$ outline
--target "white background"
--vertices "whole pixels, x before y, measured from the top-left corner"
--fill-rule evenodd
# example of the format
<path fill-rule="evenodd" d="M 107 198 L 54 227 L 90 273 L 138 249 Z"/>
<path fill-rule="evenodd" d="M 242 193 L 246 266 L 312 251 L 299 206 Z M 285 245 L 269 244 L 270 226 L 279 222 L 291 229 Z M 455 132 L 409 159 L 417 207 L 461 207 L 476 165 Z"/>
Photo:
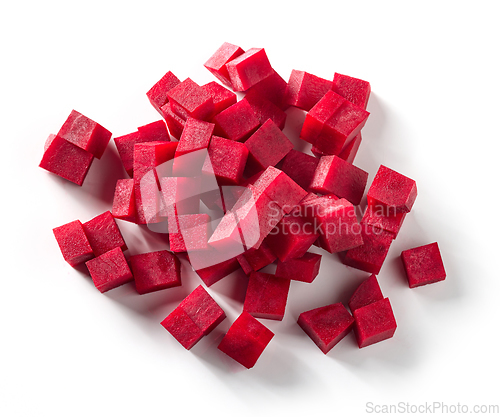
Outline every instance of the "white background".
<path fill-rule="evenodd" d="M 377 2 L 255 1 L 251 2 L 87 1 L 44 1 L 3 2 L 0 13 L 2 178 L 2 250 L 0 310 L 0 416 L 43 416 L 302 415 L 365 415 L 369 401 L 376 405 L 404 403 L 419 405 L 436 401 L 451 405 L 499 404 L 498 385 L 499 358 L 498 187 L 499 39 L 497 2 Z M 313 284 L 292 283 L 284 322 L 262 321 L 277 334 L 252 370 L 246 370 L 217 350 L 217 343 L 241 309 L 246 280 L 236 273 L 210 288 L 210 294 L 223 306 L 229 317 L 210 335 L 187 352 L 158 324 L 201 280 L 183 263 L 183 287 L 138 297 L 131 284 L 102 295 L 94 288 L 89 277 L 65 264 L 50 229 L 76 219 L 86 221 L 110 208 L 115 181 L 124 176 L 112 141 L 102 160 L 96 160 L 81 189 L 38 168 L 46 136 L 57 131 L 73 107 L 120 136 L 159 118 L 144 94 L 168 69 L 182 79 L 190 77 L 200 84 L 215 80 L 202 64 L 225 41 L 247 48 L 264 47 L 275 69 L 287 80 L 292 69 L 304 70 L 331 80 L 335 71 L 370 81 L 373 93 L 367 109 L 372 113 L 363 132 L 364 140 L 355 163 L 370 173 L 369 183 L 381 163 L 417 180 L 419 195 L 379 276 L 383 293 L 390 298 L 399 327 L 393 339 L 359 350 L 352 333 L 325 356 L 295 323 L 300 312 L 326 304 L 344 301 L 367 274 L 341 265 L 335 255 L 325 254 L 320 275 Z M 438 240 L 448 275 L 445 282 L 410 290 L 405 281 L 399 257 L 401 250 Z M 163 238 L 138 227 L 120 222 L 130 255 L 166 247 Z M 290 111 L 287 132 L 294 141 L 299 127 L 300 112 Z"/>

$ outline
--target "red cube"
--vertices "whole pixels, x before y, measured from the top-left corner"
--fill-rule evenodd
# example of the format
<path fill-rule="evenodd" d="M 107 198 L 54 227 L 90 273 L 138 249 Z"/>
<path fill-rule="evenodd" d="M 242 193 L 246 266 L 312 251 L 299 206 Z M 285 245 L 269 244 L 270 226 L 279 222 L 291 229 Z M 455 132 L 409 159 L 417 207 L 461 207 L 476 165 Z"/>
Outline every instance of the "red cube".
<path fill-rule="evenodd" d="M 297 107 L 303 110 L 308 111 L 330 90 L 332 89 L 332 82 L 304 71 L 292 70 L 287 86 L 286 95 L 287 104 Z"/>
<path fill-rule="evenodd" d="M 161 109 L 161 112 L 165 120 L 171 135 L 178 139 L 181 137 L 183 129 L 185 124 L 185 120 L 172 111 L 171 104 L 167 102 Z"/>
<path fill-rule="evenodd" d="M 161 251 L 152 252 L 131 256 L 129 261 L 134 278 L 137 292 L 140 294 L 144 294 L 181 285 L 181 265 L 179 259 L 169 251 L 163 250 Z"/>
<path fill-rule="evenodd" d="M 298 150 L 293 149 L 284 157 L 281 169 L 285 173 L 301 187 L 305 190 L 308 190 L 314 177 L 315 172 L 319 162 L 319 159 Z"/>
<path fill-rule="evenodd" d="M 95 255 L 99 256 L 115 248 L 119 247 L 124 251 L 127 247 L 121 233 L 111 212 L 107 211 L 82 224 L 83 229 L 89 241 Z"/>
<path fill-rule="evenodd" d="M 215 124 L 195 119 L 188 117 L 186 121 L 185 125 L 176 150 L 175 157 L 176 157 L 198 150 L 208 148 Z"/>
<path fill-rule="evenodd" d="M 275 334 L 248 313 L 244 311 L 231 326 L 217 348 L 248 369 L 253 367 Z"/>
<path fill-rule="evenodd" d="M 162 114 L 161 108 L 168 102 L 168 97 L 167 95 L 170 90 L 180 83 L 180 81 L 172 72 L 168 71 L 146 94 L 150 102 L 157 111 Z"/>
<path fill-rule="evenodd" d="M 355 323 L 354 328 L 359 348 L 362 348 L 393 337 L 397 327 L 396 322 L 391 305 L 388 298 L 387 298 L 357 309 L 353 312 Z"/>
<path fill-rule="evenodd" d="M 321 307 L 301 313 L 298 319 L 298 324 L 316 344 L 325 355 L 341 340 L 349 333 L 353 326 L 354 320 L 342 303 L 337 303 L 327 306 Z"/>
<path fill-rule="evenodd" d="M 210 216 L 207 214 L 188 214 L 184 215 L 174 216 L 170 215 L 168 216 L 169 228 L 169 234 L 170 250 L 173 252 L 187 252 L 208 249 L 208 241 L 210 234 Z"/>
<path fill-rule="evenodd" d="M 226 42 L 225 41 L 212 56 L 208 59 L 204 65 L 208 70 L 222 82 L 227 85 L 231 87 L 231 83 L 229 79 L 229 74 L 226 65 L 229 62 L 244 53 L 244 50 L 237 46 Z"/>
<path fill-rule="evenodd" d="M 204 335 L 202 331 L 183 309 L 178 307 L 171 312 L 161 323 L 161 324 L 184 348 L 188 350 L 192 348 Z"/>
<path fill-rule="evenodd" d="M 249 277 L 249 281 L 244 304 L 244 310 L 253 316 L 257 318 L 271 319 L 281 321 L 284 316 L 287 299 L 290 285 L 290 279 L 260 272 L 252 272 Z"/>
<path fill-rule="evenodd" d="M 369 278 L 365 280 L 360 284 L 351 297 L 348 304 L 352 313 L 359 308 L 363 307 L 370 304 L 384 299 L 384 298 L 376 277 L 373 273 Z"/>
<path fill-rule="evenodd" d="M 370 83 L 366 81 L 341 74 L 335 73 L 331 89 L 336 93 L 340 95 L 360 108 L 366 109 L 371 90 Z"/>
<path fill-rule="evenodd" d="M 122 249 L 118 247 L 86 262 L 87 267 L 94 283 L 95 287 L 102 293 L 132 281 L 133 277 L 122 250 Z"/>
<path fill-rule="evenodd" d="M 260 95 L 256 90 L 250 90 L 245 96 L 243 100 L 247 101 L 250 106 L 254 112 L 260 124 L 264 124 L 269 118 L 278 126 L 280 130 L 284 130 L 287 114 L 277 106 L 273 103 Z"/>
<path fill-rule="evenodd" d="M 78 219 L 70 223 L 54 228 L 53 231 L 54 235 L 59 246 L 64 259 L 72 266 L 74 267 L 83 263 L 91 259 L 95 256 L 89 241 L 84 231 L 81 223 Z"/>
<path fill-rule="evenodd" d="M 315 253 L 306 252 L 302 257 L 291 259 L 285 262 L 278 261 L 276 272 L 276 275 L 293 280 L 309 283 L 313 282 L 319 273 L 321 258 L 323 256 Z"/>
<path fill-rule="evenodd" d="M 239 227 L 237 219 L 234 213 L 229 211 L 224 216 L 214 231 L 208 242 L 210 246 L 220 253 L 225 255 L 221 261 L 233 258 L 244 252 L 245 250 L 243 243 L 242 235 Z"/>
<path fill-rule="evenodd" d="M 214 106 L 214 116 L 237 102 L 237 95 L 222 86 L 216 82 L 209 82 L 201 87 L 210 94 L 213 100 Z"/>
<path fill-rule="evenodd" d="M 274 69 L 271 74 L 247 90 L 247 96 L 249 95 L 253 96 L 255 94 L 269 101 L 282 110 L 286 110 L 289 106 L 286 102 L 286 93 L 287 83 Z"/>
<path fill-rule="evenodd" d="M 232 86 L 235 91 L 245 91 L 272 74 L 274 71 L 271 66 L 267 56 L 263 48 L 251 48 L 226 64 Z"/>
<path fill-rule="evenodd" d="M 236 258 L 232 258 L 218 264 L 212 265 L 205 268 L 199 269 L 195 269 L 196 272 L 200 277 L 206 286 L 210 286 L 239 269 L 240 265 Z"/>
<path fill-rule="evenodd" d="M 212 117 L 214 109 L 214 105 L 212 97 L 207 91 L 189 78 L 186 79 L 168 91 L 167 95 L 172 111 L 185 120 L 189 117 L 201 120 L 208 120 Z"/>
<path fill-rule="evenodd" d="M 135 223 L 136 221 L 136 213 L 134 189 L 134 179 L 121 179 L 117 181 L 115 189 L 112 210 L 112 217 Z"/>
<path fill-rule="evenodd" d="M 247 275 L 254 271 L 257 271 L 261 269 L 275 261 L 277 257 L 264 240 L 258 249 L 251 248 L 242 254 L 237 257 L 237 259 L 242 268 Z"/>
<path fill-rule="evenodd" d="M 244 142 L 252 133 L 256 131 L 260 124 L 258 119 L 255 113 L 247 101 L 241 100 L 215 116 L 213 120 L 215 124 L 215 135 L 236 141 Z"/>
<path fill-rule="evenodd" d="M 203 172 L 207 174 L 214 174 L 219 185 L 234 185 L 238 184 L 242 181 L 243 173 L 248 157 L 248 149 L 245 144 L 216 136 L 213 136 L 208 149 L 208 157 L 203 166 Z"/>
<path fill-rule="evenodd" d="M 407 213 L 394 213 L 394 210 L 391 210 L 386 207 L 381 205 L 373 206 L 368 205 L 361 221 L 361 224 L 369 225 L 383 230 L 392 234 L 395 239 L 399 232 Z"/>
<path fill-rule="evenodd" d="M 446 274 L 437 241 L 430 244 L 403 251 L 401 255 L 410 288 L 414 288 L 420 286 L 442 281 L 446 278 Z"/>
<path fill-rule="evenodd" d="M 338 156 L 342 159 L 352 164 L 353 163 L 359 149 L 360 145 L 362 141 L 362 136 L 360 131 L 347 145 L 345 145 L 343 149 L 339 154 Z M 310 150 L 314 153 L 314 149 Z"/>

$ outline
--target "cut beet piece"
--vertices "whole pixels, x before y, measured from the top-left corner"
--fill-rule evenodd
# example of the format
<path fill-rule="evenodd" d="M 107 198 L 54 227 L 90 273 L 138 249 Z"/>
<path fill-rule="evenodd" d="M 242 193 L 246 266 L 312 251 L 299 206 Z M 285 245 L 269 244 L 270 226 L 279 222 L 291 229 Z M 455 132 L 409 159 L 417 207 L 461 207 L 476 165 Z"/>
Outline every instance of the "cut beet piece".
<path fill-rule="evenodd" d="M 213 136 L 208 149 L 208 154 L 209 160 L 206 160 L 202 171 L 207 174 L 214 174 L 219 185 L 235 185 L 241 182 L 248 155 L 248 149 L 244 144 L 216 136 Z"/>
<path fill-rule="evenodd" d="M 305 190 L 308 190 L 310 186 L 319 162 L 318 158 L 293 149 L 284 157 L 282 165 L 282 171 L 286 174 L 301 187 Z"/>
<path fill-rule="evenodd" d="M 39 166 L 44 169 L 76 184 L 81 186 L 85 178 L 92 163 L 94 156 L 88 152 L 60 137 L 52 135 L 46 143 L 46 148 Z"/>
<path fill-rule="evenodd" d="M 205 335 L 196 324 L 182 308 L 176 307 L 160 324 L 185 348 L 189 350 Z"/>
<path fill-rule="evenodd" d="M 276 270 L 276 275 L 292 280 L 310 283 L 315 279 L 319 272 L 322 255 L 309 252 L 306 252 L 302 257 L 288 260 L 289 261 L 283 262 L 279 261 Z"/>
<path fill-rule="evenodd" d="M 175 157 L 183 155 L 187 153 L 206 148 L 208 147 L 214 128 L 214 124 L 195 119 L 188 117 L 186 121 L 185 125 L 176 150 Z"/>
<path fill-rule="evenodd" d="M 362 225 L 361 230 L 361 235 L 363 242 L 363 244 L 347 251 L 343 260 L 343 264 L 374 274 L 379 274 L 381 268 L 384 262 L 393 239 L 393 235 L 380 229 L 366 225 Z"/>
<path fill-rule="evenodd" d="M 97 216 L 91 220 L 83 224 L 83 229 L 96 256 L 99 256 L 115 248 L 120 247 L 123 251 L 127 249 L 127 247 L 124 241 L 121 233 L 111 212 L 107 211 Z"/>
<path fill-rule="evenodd" d="M 340 157 L 334 155 L 332 156 L 325 156 L 321 157 L 318 164 L 312 181 L 310 187 L 311 191 L 323 194 L 334 194 L 340 198 L 345 198 L 354 205 L 359 205 L 361 201 L 366 185 L 368 178 L 368 173 L 361 169 L 341 159 Z"/>
<path fill-rule="evenodd" d="M 101 158 L 108 144 L 112 134 L 106 129 L 104 127 L 78 112 L 73 109 L 57 135 L 62 138 L 84 150 L 90 153 L 95 157 L 99 159 Z"/>
<path fill-rule="evenodd" d="M 215 134 L 232 140 L 243 142 L 259 127 L 259 121 L 255 113 L 247 101 L 241 100 L 215 116 L 214 120 L 215 126 Z"/>
<path fill-rule="evenodd" d="M 277 257 L 272 251 L 264 240 L 258 249 L 252 248 L 237 257 L 239 263 L 246 274 L 249 275 L 253 271 L 257 271 L 261 269 L 275 261 Z"/>
<path fill-rule="evenodd" d="M 152 122 L 148 124 L 138 127 L 138 131 L 142 140 L 145 141 L 170 141 L 170 137 L 165 123 L 163 120 L 157 120 L 159 121 Z"/>
<path fill-rule="evenodd" d="M 208 120 L 212 117 L 214 109 L 214 105 L 212 97 L 207 91 L 189 78 L 186 79 L 171 89 L 167 94 L 172 111 L 185 120 L 189 117 L 201 120 Z"/>
<path fill-rule="evenodd" d="M 446 278 L 446 274 L 437 241 L 430 244 L 406 250 L 401 253 L 401 257 L 404 265 L 410 289 L 420 286 L 442 281 Z"/>
<path fill-rule="evenodd" d="M 397 236 L 405 218 L 407 213 L 396 213 L 384 206 L 372 206 L 368 205 L 361 221 L 362 224 L 366 224 L 386 231 L 392 234 L 394 239 Z"/>
<path fill-rule="evenodd" d="M 282 110 L 286 110 L 289 106 L 286 102 L 286 93 L 287 83 L 274 69 L 271 74 L 256 84 L 247 91 L 247 96 L 255 94 L 269 101 Z"/>
<path fill-rule="evenodd" d="M 173 88 L 181 82 L 172 72 L 168 71 L 146 94 L 150 102 L 157 111 L 162 114 L 161 106 L 162 108 L 168 101 L 167 93 Z"/>
<path fill-rule="evenodd" d="M 417 189 L 415 181 L 391 169 L 381 165 L 367 193 L 368 205 L 373 206 L 383 205 L 389 209 L 387 214 L 401 213 L 410 211 L 413 205 L 417 195 Z"/>
<path fill-rule="evenodd" d="M 301 313 L 298 319 L 298 323 L 304 331 L 316 344 L 325 355 L 341 340 L 349 333 L 353 325 L 354 320 L 342 303 L 338 303 L 322 307 Z"/>
<path fill-rule="evenodd" d="M 135 194 L 134 196 L 134 179 L 121 179 L 117 181 L 114 196 L 112 210 L 112 217 L 135 223 L 136 221 Z"/>
<path fill-rule="evenodd" d="M 267 56 L 263 48 L 251 48 L 226 64 L 232 86 L 235 91 L 245 91 L 272 74 L 274 71 L 271 66 Z"/>
<path fill-rule="evenodd" d="M 217 348 L 247 368 L 249 369 L 253 367 L 264 350 L 275 334 L 248 313 L 244 311 L 235 321 L 231 326 Z"/>
<path fill-rule="evenodd" d="M 277 106 L 273 103 L 260 95 L 257 91 L 251 89 L 245 96 L 243 100 L 247 101 L 253 110 L 257 118 L 261 124 L 265 123 L 270 118 L 282 131 L 285 125 L 287 114 Z"/>
<path fill-rule="evenodd" d="M 163 209 L 161 215 L 165 217 L 175 215 L 174 216 L 199 213 L 199 196 L 201 189 L 201 183 L 199 178 L 179 177 L 165 177 L 160 179 L 161 191 L 163 202 Z"/>
<path fill-rule="evenodd" d="M 249 277 L 249 281 L 244 304 L 244 310 L 256 318 L 272 319 L 281 321 L 284 316 L 286 305 L 290 284 L 290 279 L 277 276 L 265 273 L 257 272 L 252 272 Z"/>
<path fill-rule="evenodd" d="M 129 261 L 134 278 L 137 291 L 140 295 L 164 289 L 181 285 L 181 267 L 179 259 L 169 251 L 164 250 L 136 255 L 130 257 Z"/>
<path fill-rule="evenodd" d="M 219 252 L 225 255 L 226 259 L 234 258 L 245 251 L 241 234 L 235 214 L 231 212 L 227 212 L 222 219 L 213 233 L 208 242 L 210 246 L 217 250 Z"/>
<path fill-rule="evenodd" d="M 204 250 L 208 248 L 208 239 L 210 235 L 210 216 L 206 214 L 186 214 L 188 215 L 168 216 L 169 228 L 169 234 L 170 250 L 173 252 L 186 252 L 198 250 Z"/>
<path fill-rule="evenodd" d="M 352 164 L 353 163 L 359 149 L 362 139 L 361 132 L 355 136 L 355 138 L 350 141 L 339 154 L 338 156 L 342 159 Z M 314 153 L 314 149 L 310 150 Z"/>
<path fill-rule="evenodd" d="M 240 265 L 236 258 L 233 258 L 211 266 L 201 269 L 197 269 L 196 272 L 200 277 L 206 286 L 210 286 L 232 273 L 239 269 Z"/>
<path fill-rule="evenodd" d="M 213 100 L 214 106 L 214 116 L 237 102 L 237 95 L 227 89 L 216 82 L 209 82 L 201 87 L 210 94 Z"/>
<path fill-rule="evenodd" d="M 254 173 L 264 170 L 269 166 L 274 166 L 282 159 L 293 149 L 293 145 L 287 137 L 273 121 L 269 119 L 245 142 L 245 146 L 248 148 L 249 154 L 247 166 Z"/>
<path fill-rule="evenodd" d="M 72 266 L 74 267 L 94 258 L 94 253 L 80 221 L 76 220 L 67 224 L 54 228 L 53 231 L 54 235 L 59 246 L 64 259 Z"/>
<path fill-rule="evenodd" d="M 165 120 L 171 135 L 178 139 L 181 137 L 183 129 L 185 124 L 185 120 L 173 112 L 169 103 L 167 103 L 161 108 L 161 112 Z"/>
<path fill-rule="evenodd" d="M 224 312 L 215 301 L 200 284 L 195 290 L 182 301 L 179 305 L 201 330 L 205 336 L 208 334 L 223 321 L 226 316 Z"/>
<path fill-rule="evenodd" d="M 396 331 L 397 325 L 389 299 L 384 299 L 373 303 L 355 310 L 353 313 L 355 321 L 354 327 L 359 349 L 392 337 Z"/>
<path fill-rule="evenodd" d="M 132 281 L 133 277 L 129 267 L 121 249 L 118 247 L 86 262 L 87 267 L 94 283 L 95 287 L 102 293 Z"/>
<path fill-rule="evenodd" d="M 366 81 L 341 74 L 335 73 L 331 89 L 335 92 L 354 104 L 354 105 L 364 109 L 366 109 L 371 90 L 370 83 Z"/>
<path fill-rule="evenodd" d="M 359 308 L 363 307 L 370 304 L 384 299 L 384 298 L 376 277 L 373 273 L 371 276 L 360 284 L 351 297 L 348 304 L 352 313 Z"/>
<path fill-rule="evenodd" d="M 286 95 L 287 104 L 297 107 L 308 112 L 332 87 L 332 82 L 303 71 L 292 70 L 287 86 Z"/>
<path fill-rule="evenodd" d="M 205 62 L 204 66 L 215 76 L 222 82 L 227 85 L 231 87 L 232 85 L 229 79 L 229 74 L 226 65 L 228 62 L 243 54 L 245 51 L 238 46 L 225 42 L 224 42 L 220 48 Z"/>

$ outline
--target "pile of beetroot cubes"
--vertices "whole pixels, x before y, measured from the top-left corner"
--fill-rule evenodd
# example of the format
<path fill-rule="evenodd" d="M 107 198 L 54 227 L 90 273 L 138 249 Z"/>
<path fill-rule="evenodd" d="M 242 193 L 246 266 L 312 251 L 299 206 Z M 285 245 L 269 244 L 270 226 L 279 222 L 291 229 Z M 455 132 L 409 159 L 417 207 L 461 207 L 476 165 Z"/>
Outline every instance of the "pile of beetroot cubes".
<path fill-rule="evenodd" d="M 163 119 L 140 127 L 135 132 L 113 139 L 129 178 L 117 181 L 112 209 L 82 224 L 79 219 L 52 230 L 65 260 L 73 267 L 85 263 L 98 290 L 105 292 L 133 280 L 139 295 L 181 285 L 180 255 L 186 257 L 207 287 L 241 268 L 249 278 L 243 310 L 219 344 L 219 349 L 249 369 L 253 366 L 274 335 L 259 319 L 283 320 L 291 281 L 313 282 L 319 272 L 322 255 L 308 251 L 313 244 L 329 253 L 338 253 L 344 264 L 371 274 L 351 296 L 348 309 L 340 302 L 301 313 L 297 323 L 325 354 L 353 329 L 360 348 L 392 337 L 396 329 L 396 323 L 389 299 L 383 296 L 376 277 L 406 216 L 411 210 L 417 195 L 416 182 L 382 164 L 367 192 L 367 209 L 359 220 L 354 207 L 360 204 L 367 184 L 368 173 L 352 164 L 362 140 L 360 132 L 370 114 L 366 111 L 371 85 L 365 81 L 336 73 L 332 81 L 301 71 L 293 70 L 287 83 L 271 66 L 264 48 L 245 50 L 225 42 L 204 65 L 219 80 L 201 86 L 189 78 L 182 81 L 168 71 L 146 94 Z M 78 185 L 82 184 L 94 158 L 101 157 L 111 137 L 110 131 L 81 114 L 73 110 L 58 133 L 48 138 L 40 166 Z M 227 317 L 201 284 L 161 323 L 183 347 L 189 349 Z M 403 251 L 401 255 L 410 288 L 443 280 L 446 275 L 437 243 Z M 169 249 L 127 257 L 123 253 L 127 248 L 115 219 L 146 225 L 152 230 L 168 233 Z M 295 149 L 283 131 L 290 105 L 307 112 L 299 137 L 311 145 L 311 155 Z M 276 262 L 276 273 L 270 274 L 260 270 Z M 246 93 L 239 102 L 234 91 Z"/>

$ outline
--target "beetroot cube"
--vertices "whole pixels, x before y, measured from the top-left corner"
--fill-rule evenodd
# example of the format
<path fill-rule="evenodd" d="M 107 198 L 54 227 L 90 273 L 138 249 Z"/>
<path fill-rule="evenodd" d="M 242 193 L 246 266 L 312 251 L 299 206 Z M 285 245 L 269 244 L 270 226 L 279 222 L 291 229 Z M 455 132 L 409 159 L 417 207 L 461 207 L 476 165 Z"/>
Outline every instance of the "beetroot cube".
<path fill-rule="evenodd" d="M 114 196 L 112 210 L 112 217 L 127 221 L 135 222 L 136 214 L 135 202 L 134 187 L 134 179 L 121 179 L 117 181 Z"/>
<path fill-rule="evenodd" d="M 87 261 L 94 258 L 94 253 L 80 221 L 76 220 L 67 224 L 54 228 L 53 232 L 59 246 L 64 259 L 72 266 L 74 267 Z"/>
<path fill-rule="evenodd" d="M 44 154 L 39 166 L 44 169 L 76 184 L 81 186 L 88 172 L 94 157 L 91 153 L 86 151 L 62 138 L 58 136 L 51 136 L 47 142 Z"/>
<path fill-rule="evenodd" d="M 73 109 L 63 125 L 60 129 L 57 135 L 62 138 L 84 150 L 90 153 L 99 160 L 107 146 L 112 134 L 106 129 L 99 124 L 78 112 Z"/>
<path fill-rule="evenodd" d="M 362 348 L 381 341 L 391 338 L 395 333 L 397 326 L 391 305 L 388 298 L 384 299 L 357 309 L 353 312 L 355 323 L 354 328 L 359 348 Z"/>
<path fill-rule="evenodd" d="M 167 95 L 172 111 L 185 120 L 189 117 L 202 120 L 207 120 L 211 118 L 214 110 L 214 106 L 212 96 L 203 88 L 189 78 L 186 79 L 168 91 Z"/>
<path fill-rule="evenodd" d="M 144 294 L 164 289 L 181 285 L 181 267 L 179 259 L 169 251 L 163 250 L 161 251 L 152 252 L 131 256 L 129 261 L 135 281 L 136 289 L 139 294 Z"/>
<path fill-rule="evenodd" d="M 342 159 L 352 164 L 359 149 L 362 139 L 361 133 L 358 133 L 344 148 L 339 154 L 338 156 Z"/>
<path fill-rule="evenodd" d="M 173 88 L 181 82 L 172 72 L 168 71 L 146 94 L 149 100 L 155 109 L 162 115 L 162 111 L 161 109 L 168 101 L 167 93 Z"/>
<path fill-rule="evenodd" d="M 282 110 L 286 110 L 289 106 L 286 102 L 286 93 L 287 83 L 274 69 L 271 74 L 250 88 L 245 97 L 249 96 L 257 95 L 269 101 Z"/>
<path fill-rule="evenodd" d="M 382 205 L 388 208 L 393 213 L 409 212 L 413 205 L 417 195 L 417 190 L 415 181 L 391 169 L 381 165 L 367 193 L 368 204 L 372 206 Z"/>
<path fill-rule="evenodd" d="M 259 248 L 251 248 L 242 254 L 237 257 L 237 259 L 245 273 L 248 275 L 253 271 L 257 271 L 261 269 L 275 261 L 277 257 L 264 240 Z"/>
<path fill-rule="evenodd" d="M 341 74 L 335 73 L 331 89 L 336 93 L 340 95 L 358 107 L 366 109 L 371 90 L 369 82 Z"/>
<path fill-rule="evenodd" d="M 384 262 L 393 239 L 393 235 L 380 229 L 366 225 L 362 225 L 360 234 L 362 238 L 363 244 L 347 251 L 343 260 L 343 264 L 374 274 L 379 274 L 381 268 Z"/>
<path fill-rule="evenodd" d="M 245 91 L 270 75 L 274 72 L 271 66 L 267 56 L 263 48 L 251 48 L 226 64 L 232 86 L 235 91 Z"/>
<path fill-rule="evenodd" d="M 370 304 L 384 299 L 384 298 L 376 277 L 373 273 L 369 278 L 365 280 L 360 284 L 351 297 L 348 304 L 352 313 L 359 308 L 366 306 Z"/>
<path fill-rule="evenodd" d="M 160 179 L 161 191 L 164 209 L 161 214 L 163 216 L 194 214 L 199 213 L 199 196 L 201 188 L 201 183 L 198 178 L 180 177 L 165 177 Z"/>
<path fill-rule="evenodd" d="M 290 285 L 290 279 L 260 272 L 252 272 L 249 277 L 249 281 L 244 304 L 244 310 L 256 318 L 261 318 L 277 320 L 281 321 L 284 316 L 287 299 Z"/>
<path fill-rule="evenodd" d="M 339 252 L 358 247 L 363 244 L 363 238 L 361 232 L 361 228 L 357 220 L 354 207 L 351 203 L 344 199 L 335 200 L 331 199 L 327 200 L 325 199 L 316 213 L 316 218 L 320 231 L 319 241 L 322 248 L 331 253 Z"/>
<path fill-rule="evenodd" d="M 231 83 L 229 79 L 229 74 L 226 65 L 228 62 L 243 54 L 244 50 L 237 46 L 226 42 L 224 42 L 220 48 L 205 62 L 204 66 L 215 76 L 222 82 L 227 85 L 231 87 Z"/>
<path fill-rule="evenodd" d="M 159 141 L 170 141 L 170 137 L 165 123 L 163 120 L 157 120 L 159 121 L 152 122 L 146 125 L 138 127 L 138 131 L 140 135 L 142 142 Z"/>
<path fill-rule="evenodd" d="M 169 223 L 169 233 L 170 250 L 173 252 L 186 252 L 207 249 L 208 245 L 208 240 L 210 232 L 210 216 L 206 214 L 188 214 L 186 215 L 173 216 L 169 215 L 168 219 Z M 172 227 L 175 221 L 177 226 Z M 178 231 L 172 231 L 176 229 Z"/>
<path fill-rule="evenodd" d="M 102 293 L 132 281 L 133 277 L 121 248 L 118 247 L 86 262 L 86 265 L 89 271 L 95 286 Z"/>
<path fill-rule="evenodd" d="M 229 107 L 214 117 L 215 129 L 215 134 L 235 141 L 244 142 L 259 126 L 259 121 L 253 110 L 247 101 L 242 100 Z"/>
<path fill-rule="evenodd" d="M 253 367 L 264 350 L 275 334 L 244 310 L 231 326 L 217 348 L 247 368 L 249 369 Z"/>
<path fill-rule="evenodd" d="M 226 316 L 224 312 L 221 308 L 200 284 L 195 290 L 182 301 L 179 305 L 201 330 L 205 336 L 208 334 L 224 320 Z"/>
<path fill-rule="evenodd" d="M 232 258 L 217 264 L 200 269 L 196 269 L 197 273 L 205 284 L 206 286 L 210 286 L 217 282 L 223 278 L 239 269 L 240 265 L 236 258 Z"/>
<path fill-rule="evenodd" d="M 185 124 L 184 128 L 177 147 L 175 157 L 183 155 L 187 153 L 202 149 L 208 148 L 214 128 L 214 124 L 188 117 Z"/>
<path fill-rule="evenodd" d="M 269 118 L 282 130 L 284 129 L 287 115 L 286 113 L 273 103 L 260 95 L 256 90 L 250 90 L 245 96 L 243 100 L 247 101 L 255 113 L 260 124 L 265 123 Z"/>
<path fill-rule="evenodd" d="M 309 252 L 306 252 L 302 257 L 291 259 L 285 262 L 279 261 L 276 270 L 276 275 L 292 280 L 310 283 L 315 279 L 319 272 L 322 255 Z"/>
<path fill-rule="evenodd" d="M 297 107 L 303 110 L 308 111 L 330 90 L 332 89 L 332 82 L 303 71 L 292 70 L 287 86 L 286 95 L 287 104 Z"/>
<path fill-rule="evenodd" d="M 209 82 L 201 87 L 210 94 L 213 100 L 214 106 L 214 115 L 219 113 L 237 102 L 237 98 L 235 94 L 222 86 L 216 82 Z"/>
<path fill-rule="evenodd" d="M 83 224 L 83 229 L 86 235 L 94 253 L 98 256 L 118 247 L 124 250 L 128 249 L 124 241 L 121 233 L 111 212 L 107 211 L 87 222 Z"/>
<path fill-rule="evenodd" d="M 354 205 L 359 205 L 363 196 L 368 178 L 368 173 L 361 169 L 343 160 L 336 155 L 321 157 L 317 167 L 312 181 L 310 187 L 312 191 L 322 194 L 334 194 L 340 198 L 345 198 Z"/>
<path fill-rule="evenodd" d="M 298 324 L 304 331 L 316 344 L 325 355 L 341 340 L 349 333 L 353 325 L 354 320 L 342 303 L 337 303 L 327 306 L 321 307 L 301 313 L 298 319 Z"/>
<path fill-rule="evenodd" d="M 315 172 L 319 162 L 318 158 L 312 156 L 294 149 L 293 149 L 284 157 L 281 170 L 286 174 L 301 187 L 305 190 L 308 190 L 314 177 Z"/>
<path fill-rule="evenodd" d="M 293 145 L 287 137 L 273 121 L 269 119 L 244 143 L 248 149 L 249 153 L 248 165 L 255 173 L 263 170 L 270 166 L 276 165 L 279 161 L 285 157 L 288 152 L 293 149 Z"/>
<path fill-rule="evenodd" d="M 372 206 L 368 205 L 361 221 L 361 223 L 375 227 L 391 233 L 394 239 L 397 236 L 405 218 L 407 213 L 395 213 L 391 210 L 383 206 Z"/>
<path fill-rule="evenodd" d="M 420 286 L 442 281 L 446 278 L 446 274 L 437 241 L 430 244 L 411 249 L 406 250 L 401 253 L 401 257 L 404 265 L 410 289 Z"/>
<path fill-rule="evenodd" d="M 161 112 L 165 120 L 171 135 L 178 139 L 181 137 L 183 129 L 185 124 L 185 120 L 172 111 L 170 104 L 166 103 L 161 109 Z"/>
<path fill-rule="evenodd" d="M 241 182 L 248 155 L 248 149 L 244 144 L 216 136 L 213 136 L 208 149 L 208 155 L 209 159 L 206 160 L 203 169 L 203 173 L 213 173 L 220 185 L 235 185 Z"/>
<path fill-rule="evenodd" d="M 177 307 L 160 323 L 182 346 L 188 350 L 192 348 L 204 335 L 202 331 L 188 314 L 181 308 Z"/>
<path fill-rule="evenodd" d="M 210 246 L 217 250 L 218 252 L 223 253 L 226 259 L 234 258 L 245 251 L 241 234 L 235 214 L 231 212 L 227 212 L 222 219 L 214 231 L 208 242 Z"/>

